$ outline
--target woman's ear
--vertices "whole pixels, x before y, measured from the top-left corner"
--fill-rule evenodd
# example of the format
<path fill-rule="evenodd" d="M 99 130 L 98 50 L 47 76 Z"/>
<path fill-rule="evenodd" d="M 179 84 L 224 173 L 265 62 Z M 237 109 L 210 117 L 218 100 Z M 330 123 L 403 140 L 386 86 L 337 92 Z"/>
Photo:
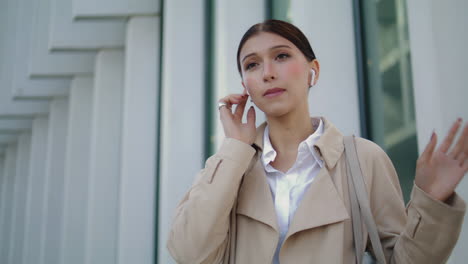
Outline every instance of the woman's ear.
<path fill-rule="evenodd" d="M 310 87 L 314 86 L 316 84 L 319 77 L 320 67 L 320 65 L 317 59 L 312 60 L 314 61 L 309 62 L 310 69 L 311 75 L 310 84 L 309 82 Z"/>
<path fill-rule="evenodd" d="M 250 96 L 249 92 L 243 81 L 241 82 L 243 87 L 244 87 L 243 94 L 246 94 Z"/>

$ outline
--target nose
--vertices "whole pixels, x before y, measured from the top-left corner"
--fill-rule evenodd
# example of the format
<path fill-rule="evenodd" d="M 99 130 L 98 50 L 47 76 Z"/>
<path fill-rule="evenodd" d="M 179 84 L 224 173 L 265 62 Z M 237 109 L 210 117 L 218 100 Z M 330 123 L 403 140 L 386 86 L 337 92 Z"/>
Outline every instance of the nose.
<path fill-rule="evenodd" d="M 276 73 L 272 64 L 273 63 L 266 63 L 264 64 L 263 73 L 263 78 L 264 82 L 268 82 L 276 79 Z"/>

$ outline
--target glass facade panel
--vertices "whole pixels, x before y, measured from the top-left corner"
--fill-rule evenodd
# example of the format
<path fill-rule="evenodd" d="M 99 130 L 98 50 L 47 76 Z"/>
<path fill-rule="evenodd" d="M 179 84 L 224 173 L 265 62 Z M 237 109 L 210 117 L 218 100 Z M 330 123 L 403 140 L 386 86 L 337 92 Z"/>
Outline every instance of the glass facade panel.
<path fill-rule="evenodd" d="M 363 60 L 364 92 L 364 114 L 362 119 L 364 131 L 362 133 L 378 144 L 385 150 L 392 160 L 399 176 L 406 202 L 409 198 L 414 179 L 415 163 L 418 157 L 413 92 L 411 74 L 411 67 L 406 10 L 406 2 L 402 0 L 384 0 L 364 1 L 354 0 L 359 7 L 357 13 L 360 18 L 361 34 L 358 38 L 362 38 L 363 56 L 359 56 L 358 60 Z M 267 17 L 291 22 L 295 19 L 291 15 L 291 1 L 266 0 Z"/>
<path fill-rule="evenodd" d="M 380 0 L 378 1 L 361 1 L 361 8 L 360 12 L 363 36 L 364 56 L 366 117 L 369 137 L 386 151 L 392 160 L 400 177 L 400 181 L 406 201 L 408 201 L 414 178 L 416 160 L 418 156 L 413 93 L 411 74 L 411 67 L 406 10 L 406 4 L 404 0 Z"/>
<path fill-rule="evenodd" d="M 283 0 L 285 1 L 279 0 L 267 0 L 266 3 L 268 7 L 266 11 L 270 13 L 266 15 L 268 19 L 269 18 L 281 20 L 290 22 L 292 21 L 291 17 L 290 8 L 290 0 Z"/>

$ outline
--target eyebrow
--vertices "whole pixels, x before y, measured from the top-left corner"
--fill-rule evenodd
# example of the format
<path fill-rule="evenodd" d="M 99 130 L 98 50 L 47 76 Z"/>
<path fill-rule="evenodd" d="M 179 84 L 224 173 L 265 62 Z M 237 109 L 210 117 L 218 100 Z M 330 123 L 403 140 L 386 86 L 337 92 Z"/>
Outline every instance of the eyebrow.
<path fill-rule="evenodd" d="M 291 47 L 287 45 L 277 45 L 272 47 L 268 50 L 271 50 L 281 48 L 287 48 L 291 49 Z M 256 54 L 254 51 L 253 53 L 251 53 L 245 56 L 242 60 L 242 62 L 247 58 Z"/>

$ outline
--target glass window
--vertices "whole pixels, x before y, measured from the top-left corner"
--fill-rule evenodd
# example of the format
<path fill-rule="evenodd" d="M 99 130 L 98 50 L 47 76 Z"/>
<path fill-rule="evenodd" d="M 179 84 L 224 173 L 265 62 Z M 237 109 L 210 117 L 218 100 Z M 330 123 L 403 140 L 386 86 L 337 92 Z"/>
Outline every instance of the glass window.
<path fill-rule="evenodd" d="M 375 1 L 360 1 L 360 15 L 362 28 L 364 77 L 366 127 L 369 138 L 378 144 L 385 150 L 392 160 L 398 173 L 405 198 L 408 202 L 413 184 L 416 160 L 418 155 L 415 119 L 413 91 L 411 76 L 411 67 L 406 8 L 406 2 L 402 0 L 377 0 Z"/>
<path fill-rule="evenodd" d="M 267 9 L 266 7 L 267 14 L 267 18 L 269 18 L 281 20 L 290 22 L 292 21 L 290 11 L 290 0 L 268 0 L 266 1 Z"/>
<path fill-rule="evenodd" d="M 406 2 L 402 0 L 382 0 L 364 1 L 354 0 L 354 11 L 357 30 L 358 56 L 359 63 L 362 67 L 359 73 L 361 80 L 360 86 L 364 91 L 360 93 L 362 106 L 361 110 L 362 134 L 378 144 L 385 150 L 391 159 L 398 173 L 405 200 L 408 201 L 413 184 L 416 160 L 418 156 L 413 93 L 411 74 L 411 67 L 406 9 Z M 266 0 L 267 17 L 291 22 L 291 0 Z"/>

